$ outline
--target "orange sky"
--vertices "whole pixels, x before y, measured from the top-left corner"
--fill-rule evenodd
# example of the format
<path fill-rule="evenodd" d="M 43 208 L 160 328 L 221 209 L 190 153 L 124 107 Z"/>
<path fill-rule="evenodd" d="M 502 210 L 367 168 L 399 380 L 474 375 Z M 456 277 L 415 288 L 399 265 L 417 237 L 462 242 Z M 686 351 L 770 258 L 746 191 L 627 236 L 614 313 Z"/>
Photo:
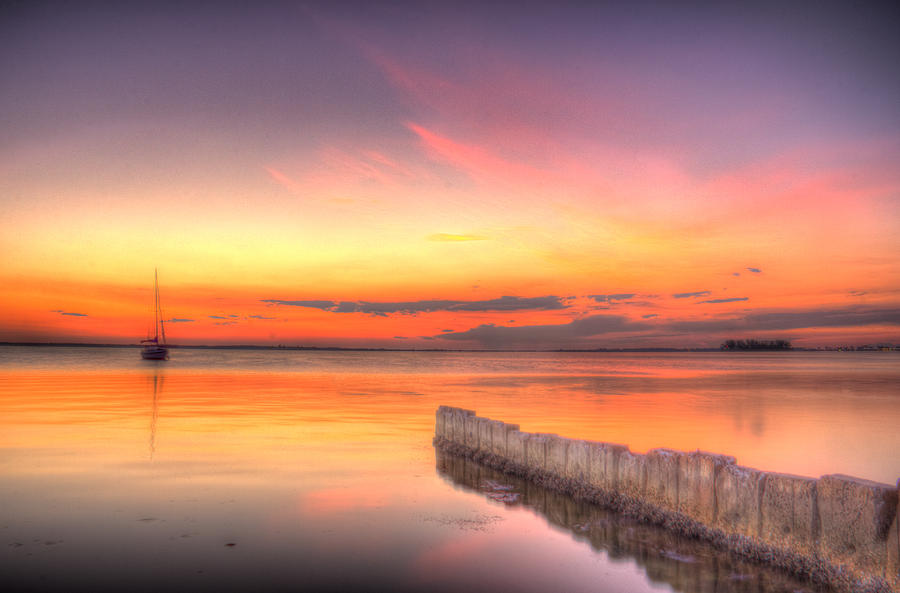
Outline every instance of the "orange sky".
<path fill-rule="evenodd" d="M 721 14 L 697 15 L 696 28 L 621 12 L 552 15 L 524 13 L 499 26 L 488 8 L 460 15 L 437 8 L 416 18 L 376 8 L 352 14 L 323 8 L 286 9 L 247 18 L 228 9 L 217 15 L 72 14 L 23 8 L 3 25 L 0 110 L 7 115 L 8 131 L 0 142 L 1 341 L 137 342 L 152 323 L 152 275 L 158 267 L 170 341 L 182 344 L 236 343 L 436 348 L 715 346 L 725 337 L 785 338 L 806 345 L 900 341 L 900 91 L 885 56 L 896 43 L 873 14 L 780 15 L 782 29 L 767 27 L 766 13 L 742 23 Z M 868 36 L 832 32 L 835 19 L 866 23 Z"/>

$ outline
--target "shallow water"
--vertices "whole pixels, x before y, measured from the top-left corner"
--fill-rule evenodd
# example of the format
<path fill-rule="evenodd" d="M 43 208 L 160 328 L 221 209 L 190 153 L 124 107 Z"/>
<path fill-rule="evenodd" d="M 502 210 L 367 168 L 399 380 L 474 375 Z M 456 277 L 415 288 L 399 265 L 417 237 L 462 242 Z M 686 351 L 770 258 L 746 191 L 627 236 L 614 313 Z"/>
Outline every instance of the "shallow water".
<path fill-rule="evenodd" d="M 158 590 L 166 586 L 228 591 L 252 588 L 502 590 L 694 591 L 727 561 L 682 563 L 701 580 L 659 579 L 645 559 L 648 551 L 617 555 L 548 520 L 534 505 L 508 505 L 436 469 L 432 439 L 435 410 L 440 403 L 474 409 L 481 415 L 519 423 L 523 430 L 626 443 L 636 452 L 659 446 L 733 454 L 743 465 L 814 476 L 840 472 L 894 484 L 900 473 L 900 359 L 896 353 L 687 353 L 658 354 L 313 352 L 176 349 L 168 362 L 141 361 L 135 349 L 0 347 L 0 580 L 41 590 Z M 781 591 L 782 580 L 760 571 L 719 585 L 721 590 Z M 678 557 L 685 543 L 672 540 L 661 551 L 671 550 Z M 619 546 L 640 549 L 640 533 Z"/>

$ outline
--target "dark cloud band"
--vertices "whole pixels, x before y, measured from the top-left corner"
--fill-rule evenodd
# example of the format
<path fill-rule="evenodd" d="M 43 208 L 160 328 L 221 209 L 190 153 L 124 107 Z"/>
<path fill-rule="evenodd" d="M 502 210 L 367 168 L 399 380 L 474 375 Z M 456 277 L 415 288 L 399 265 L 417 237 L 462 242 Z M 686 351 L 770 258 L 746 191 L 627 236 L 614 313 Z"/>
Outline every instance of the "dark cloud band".
<path fill-rule="evenodd" d="M 557 296 L 529 297 L 504 296 L 496 299 L 477 301 L 439 300 L 429 300 L 397 302 L 344 301 L 340 302 L 321 300 L 292 300 L 264 299 L 262 302 L 278 305 L 315 308 L 325 311 L 340 313 L 363 313 L 375 315 L 402 314 L 410 314 L 441 311 L 464 312 L 543 310 L 557 310 L 567 308 L 562 298 Z"/>
<path fill-rule="evenodd" d="M 631 338 L 640 338 L 642 332 L 655 331 L 668 331 L 673 337 L 679 335 L 725 332 L 781 331 L 822 327 L 846 327 L 880 325 L 891 325 L 900 326 L 900 308 L 847 307 L 835 309 L 823 309 L 788 311 L 774 311 L 751 313 L 738 318 L 691 321 L 632 321 L 621 315 L 596 315 L 574 320 L 564 324 L 521 326 L 500 326 L 492 324 L 484 324 L 464 331 L 438 334 L 432 337 L 437 339 L 475 342 L 485 347 L 498 348 L 522 345 L 578 344 L 581 340 L 616 333 L 631 334 Z"/>

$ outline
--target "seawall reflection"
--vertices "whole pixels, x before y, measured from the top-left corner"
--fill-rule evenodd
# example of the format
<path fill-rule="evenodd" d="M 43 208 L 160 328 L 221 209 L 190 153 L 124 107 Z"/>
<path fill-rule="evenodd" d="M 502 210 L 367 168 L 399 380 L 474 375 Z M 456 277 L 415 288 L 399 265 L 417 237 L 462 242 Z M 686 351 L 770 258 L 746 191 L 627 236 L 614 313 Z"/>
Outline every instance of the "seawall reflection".
<path fill-rule="evenodd" d="M 553 526 L 571 533 L 576 540 L 587 542 L 595 551 L 604 552 L 612 561 L 632 561 L 642 568 L 653 582 L 666 584 L 683 593 L 752 593 L 824 592 L 829 591 L 798 580 L 774 569 L 746 562 L 698 541 L 676 537 L 669 531 L 633 520 L 588 503 L 541 487 L 528 481 L 488 468 L 466 458 L 453 456 L 435 449 L 437 473 L 458 487 L 476 492 L 505 505 L 526 507 L 543 517 Z"/>

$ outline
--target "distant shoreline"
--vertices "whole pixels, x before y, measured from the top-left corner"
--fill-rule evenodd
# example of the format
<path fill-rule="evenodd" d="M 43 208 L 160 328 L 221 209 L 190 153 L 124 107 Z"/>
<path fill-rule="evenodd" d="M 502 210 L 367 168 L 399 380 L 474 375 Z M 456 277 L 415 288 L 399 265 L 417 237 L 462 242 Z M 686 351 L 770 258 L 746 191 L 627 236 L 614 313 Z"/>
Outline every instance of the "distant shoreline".
<path fill-rule="evenodd" d="M 845 348 L 809 348 L 795 347 L 789 350 L 723 350 L 719 348 L 611 348 L 585 349 L 459 349 L 437 348 L 381 348 L 345 347 L 285 346 L 243 345 L 175 345 L 169 344 L 168 347 L 174 349 L 222 350 L 265 350 L 288 351 L 334 351 L 357 352 L 455 352 L 478 353 L 562 353 L 655 353 L 678 352 L 721 352 L 729 354 L 747 352 L 829 352 L 844 351 L 867 352 L 900 351 L 896 348 L 892 350 L 868 349 L 861 347 L 855 349 Z M 141 348 L 138 344 L 87 343 L 49 342 L 0 342 L 0 346 L 41 347 L 125 348 Z"/>

